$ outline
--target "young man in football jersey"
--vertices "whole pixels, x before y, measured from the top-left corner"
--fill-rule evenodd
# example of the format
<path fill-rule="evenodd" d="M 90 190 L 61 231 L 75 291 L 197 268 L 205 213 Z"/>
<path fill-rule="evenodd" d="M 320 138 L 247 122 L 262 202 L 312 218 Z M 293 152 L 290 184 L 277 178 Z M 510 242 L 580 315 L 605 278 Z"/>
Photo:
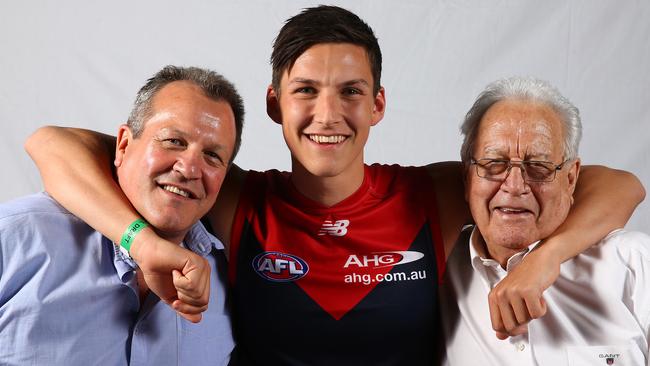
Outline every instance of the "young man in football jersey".
<path fill-rule="evenodd" d="M 229 250 L 234 324 L 238 350 L 234 358 L 242 364 L 332 365 L 387 364 L 429 365 L 436 359 L 439 328 L 437 317 L 437 286 L 446 258 L 469 214 L 464 199 L 460 163 L 440 163 L 418 168 L 364 164 L 363 150 L 371 128 L 382 120 L 387 103 L 381 85 L 381 52 L 371 28 L 352 12 L 331 5 L 306 9 L 286 22 L 274 43 L 272 84 L 267 88 L 267 110 L 271 119 L 280 124 L 292 158 L 292 172 L 247 172 L 233 165 L 208 220 Z M 523 332 L 522 325 L 545 312 L 541 293 L 553 282 L 561 263 L 624 224 L 645 193 L 637 179 L 628 173 L 595 167 L 584 171 L 570 218 L 544 244 L 490 294 L 492 324 L 500 337 Z M 39 167 L 47 189 L 59 202 L 110 238 L 119 238 L 130 223 L 139 218 L 112 186 L 110 173 L 95 156 L 106 158 L 111 141 L 87 131 L 47 127 L 34 134 L 26 145 Z M 145 273 L 151 273 L 152 289 L 176 290 L 176 294 L 165 299 L 186 316 L 197 320 L 207 304 L 203 272 L 190 253 L 172 264 L 170 245 L 146 229 L 135 238 L 133 256 Z M 160 280 L 157 274 L 174 265 L 186 276 L 182 286 Z M 541 273 L 528 270 L 541 265 L 554 270 Z M 614 184 L 625 187 L 614 192 L 608 188 Z M 74 154 L 77 158 L 73 166 L 66 158 Z M 104 197 L 102 205 L 93 197 Z M 152 251 L 160 256 L 143 255 Z"/>

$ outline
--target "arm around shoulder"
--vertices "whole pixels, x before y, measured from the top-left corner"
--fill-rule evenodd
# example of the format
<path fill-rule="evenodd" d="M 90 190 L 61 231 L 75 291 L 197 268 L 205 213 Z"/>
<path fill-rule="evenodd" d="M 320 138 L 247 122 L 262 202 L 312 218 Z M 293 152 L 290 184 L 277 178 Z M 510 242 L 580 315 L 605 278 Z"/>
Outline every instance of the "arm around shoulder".
<path fill-rule="evenodd" d="M 112 163 L 115 149 L 115 137 L 89 130 L 51 126 L 40 127 L 25 143 L 25 149 L 37 165 L 47 192 L 68 210 L 117 243 L 124 229 L 138 217 L 113 177 Z"/>
<path fill-rule="evenodd" d="M 608 233 L 625 225 L 636 207 L 645 198 L 645 191 L 639 180 L 632 173 L 600 166 L 588 166 L 581 169 L 574 196 L 574 203 L 568 216 L 552 235 L 544 240 L 544 244 L 539 246 L 532 252 L 491 291 L 489 298 L 492 323 L 500 338 L 504 337 L 506 332 L 512 335 L 518 327 L 531 319 L 540 317 L 546 313 L 546 307 L 541 295 L 558 277 L 561 263 L 577 255 L 606 237 Z M 504 309 L 514 309 L 514 311 L 504 311 Z M 544 271 L 536 270 L 543 267 Z"/>
<path fill-rule="evenodd" d="M 116 243 L 120 243 L 124 230 L 133 222 L 140 217 L 122 191 L 114 178 L 112 169 L 116 142 L 115 137 L 88 130 L 47 126 L 39 129 L 25 142 L 25 148 L 35 162 L 42 176 L 46 190 L 65 208 Z M 145 228 L 135 238 L 131 247 L 131 254 L 138 264 L 150 289 L 168 304 L 174 304 L 174 308 L 182 317 L 194 322 L 201 320 L 201 312 L 206 309 L 209 296 L 210 267 L 205 259 L 175 244 L 162 239 L 150 228 Z"/>
<path fill-rule="evenodd" d="M 645 197 L 645 189 L 636 176 L 626 171 L 608 168 L 604 166 L 585 166 L 581 170 L 574 195 L 575 202 L 566 220 L 545 243 L 544 247 L 549 247 L 551 243 L 558 252 L 560 261 L 563 262 L 573 257 L 599 241 L 612 231 L 625 226 L 638 204 L 642 202 Z M 559 244 L 560 238 L 565 238 Z"/>
<path fill-rule="evenodd" d="M 426 168 L 433 181 L 433 188 L 435 191 L 440 224 L 440 228 L 442 232 L 446 257 L 448 257 L 456 242 L 463 226 L 472 221 L 468 205 L 465 198 L 463 171 L 462 163 L 455 161 L 449 161 L 445 162 L 440 162 L 427 165 Z"/>

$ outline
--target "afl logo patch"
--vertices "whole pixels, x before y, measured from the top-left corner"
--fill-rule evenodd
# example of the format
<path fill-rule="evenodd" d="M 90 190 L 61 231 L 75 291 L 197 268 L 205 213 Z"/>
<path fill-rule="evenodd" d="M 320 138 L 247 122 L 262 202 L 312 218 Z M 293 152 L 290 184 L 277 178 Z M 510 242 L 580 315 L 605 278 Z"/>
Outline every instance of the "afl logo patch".
<path fill-rule="evenodd" d="M 277 252 L 264 252 L 257 255 L 253 260 L 252 265 L 255 272 L 265 279 L 276 282 L 286 282 L 295 281 L 305 276 L 308 272 L 309 268 L 306 262 L 297 256 L 285 253 Z"/>

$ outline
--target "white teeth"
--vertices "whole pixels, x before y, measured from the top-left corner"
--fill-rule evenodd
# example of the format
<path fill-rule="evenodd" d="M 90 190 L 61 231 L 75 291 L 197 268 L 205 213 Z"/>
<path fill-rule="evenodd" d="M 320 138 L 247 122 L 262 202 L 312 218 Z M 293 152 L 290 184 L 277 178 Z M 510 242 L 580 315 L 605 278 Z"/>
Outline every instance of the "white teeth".
<path fill-rule="evenodd" d="M 508 208 L 501 207 L 500 210 L 505 212 L 512 213 L 517 213 L 524 212 L 524 210 Z"/>
<path fill-rule="evenodd" d="M 182 196 L 187 198 L 190 196 L 189 192 L 182 190 L 174 186 L 168 185 L 166 185 L 162 188 L 168 191 Z"/>
<path fill-rule="evenodd" d="M 320 144 L 332 144 L 339 143 L 345 140 L 346 138 L 345 136 L 341 135 L 333 135 L 329 136 L 321 135 L 308 135 L 311 140 Z"/>

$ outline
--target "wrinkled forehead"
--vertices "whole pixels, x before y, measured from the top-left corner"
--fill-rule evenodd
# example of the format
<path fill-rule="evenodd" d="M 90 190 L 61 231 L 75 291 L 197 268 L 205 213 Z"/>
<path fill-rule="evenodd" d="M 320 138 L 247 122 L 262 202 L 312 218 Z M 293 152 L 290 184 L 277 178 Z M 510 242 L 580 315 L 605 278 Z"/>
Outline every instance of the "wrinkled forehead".
<path fill-rule="evenodd" d="M 522 159 L 536 159 L 553 160 L 562 159 L 564 144 L 564 135 L 563 126 L 559 114 L 547 105 L 531 101 L 517 100 L 505 100 L 496 103 L 487 110 L 480 122 L 475 147 L 475 154 L 495 154 L 499 157 L 518 157 Z"/>

